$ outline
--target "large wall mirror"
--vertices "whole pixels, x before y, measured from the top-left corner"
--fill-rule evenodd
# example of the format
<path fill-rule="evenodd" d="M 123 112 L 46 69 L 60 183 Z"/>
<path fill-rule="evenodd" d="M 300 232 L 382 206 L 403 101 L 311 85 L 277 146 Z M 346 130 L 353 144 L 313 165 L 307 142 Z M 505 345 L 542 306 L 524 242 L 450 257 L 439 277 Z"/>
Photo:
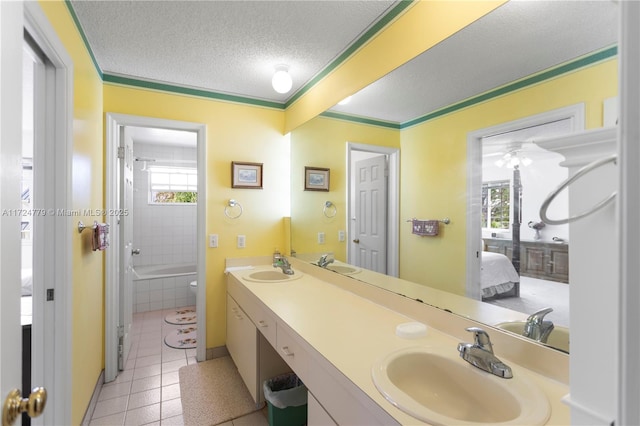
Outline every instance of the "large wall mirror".
<path fill-rule="evenodd" d="M 413 283 L 395 291 L 423 302 L 425 288 L 453 294 L 500 308 L 510 322 L 509 312 L 518 312 L 522 318 L 551 306 L 544 319 L 553 322 L 559 339 L 568 338 L 571 278 L 567 269 L 572 237 L 567 226 L 544 224 L 538 214 L 543 199 L 569 175 L 561 155 L 539 148 L 537 140 L 613 124 L 608 122 L 609 106 L 617 95 L 617 64 L 618 6 L 615 2 L 510 1 L 351 97 L 350 103 L 336 106 L 291 132 L 291 246 L 297 257 L 371 283 L 376 281 L 360 271 L 371 270 Z M 304 190 L 304 167 L 330 168 L 330 191 L 320 192 Z M 565 193 L 554 202 L 551 216 L 566 217 L 567 198 Z M 482 309 L 443 306 L 432 304 L 471 318 Z M 488 258 L 476 272 L 468 269 L 468 257 Z M 493 316 L 488 326 L 498 326 L 501 318 Z M 561 341 L 547 344 L 568 351 Z M 482 282 L 490 272 L 491 284 Z"/>

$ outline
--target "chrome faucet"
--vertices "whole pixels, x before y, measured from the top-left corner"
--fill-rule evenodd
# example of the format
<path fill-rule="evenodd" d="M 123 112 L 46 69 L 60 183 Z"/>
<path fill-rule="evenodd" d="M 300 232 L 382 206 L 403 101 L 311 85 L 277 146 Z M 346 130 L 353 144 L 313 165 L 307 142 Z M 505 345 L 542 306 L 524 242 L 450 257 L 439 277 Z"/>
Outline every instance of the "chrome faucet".
<path fill-rule="evenodd" d="M 285 256 L 281 255 L 279 252 L 275 252 L 273 256 L 273 267 L 276 268 L 281 268 L 283 273 L 287 275 L 293 275 L 294 273 L 289 262 L 288 261 Z"/>
<path fill-rule="evenodd" d="M 334 262 L 334 259 L 332 258 L 328 258 L 329 254 L 325 254 L 321 256 L 317 263 L 319 267 L 326 268 L 329 264 Z"/>
<path fill-rule="evenodd" d="M 549 307 L 540 310 L 534 313 L 527 318 L 524 330 L 522 336 L 538 341 L 542 343 L 546 343 L 548 338 L 554 327 L 553 321 L 544 321 L 545 314 L 546 315 L 554 310 Z"/>
<path fill-rule="evenodd" d="M 500 377 L 509 379 L 513 377 L 511 368 L 498 359 L 494 354 L 491 342 L 488 334 L 483 329 L 476 327 L 470 327 L 465 329 L 474 334 L 474 343 L 458 343 L 458 350 L 462 358 L 476 367 Z"/>

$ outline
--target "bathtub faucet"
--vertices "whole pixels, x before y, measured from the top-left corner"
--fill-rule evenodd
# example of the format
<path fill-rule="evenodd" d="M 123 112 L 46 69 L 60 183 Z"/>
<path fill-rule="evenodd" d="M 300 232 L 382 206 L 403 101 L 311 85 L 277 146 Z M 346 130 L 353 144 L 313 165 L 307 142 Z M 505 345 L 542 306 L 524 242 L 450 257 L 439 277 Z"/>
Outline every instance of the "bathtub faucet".
<path fill-rule="evenodd" d="M 526 337 L 538 341 L 542 343 L 546 343 L 548 338 L 554 327 L 553 322 L 543 320 L 547 314 L 554 310 L 550 307 L 539 310 L 532 314 L 527 318 L 523 334 Z"/>
<path fill-rule="evenodd" d="M 290 264 L 284 255 L 282 255 L 278 252 L 275 252 L 273 258 L 273 267 L 276 268 L 281 268 L 283 273 L 288 275 L 292 275 L 295 273 L 292 269 Z"/>

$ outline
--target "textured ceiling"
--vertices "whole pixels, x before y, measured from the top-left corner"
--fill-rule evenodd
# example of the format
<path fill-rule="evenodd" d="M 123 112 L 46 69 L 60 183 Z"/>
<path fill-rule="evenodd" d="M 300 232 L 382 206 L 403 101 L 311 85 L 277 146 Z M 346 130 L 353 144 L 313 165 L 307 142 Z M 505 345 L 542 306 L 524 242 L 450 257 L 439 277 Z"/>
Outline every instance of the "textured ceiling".
<path fill-rule="evenodd" d="M 98 64 L 104 73 L 204 89 L 215 92 L 283 103 L 323 70 L 397 3 L 393 1 L 317 1 L 290 0 L 276 1 L 71 1 Z M 484 17 L 358 93 L 347 106 L 336 106 L 331 110 L 354 115 L 403 123 L 452 104 L 584 55 L 617 44 L 619 4 L 612 1 L 513 1 Z M 289 94 L 281 95 L 272 90 L 270 82 L 274 66 L 280 63 L 288 64 L 294 81 L 293 89 Z"/>
<path fill-rule="evenodd" d="M 98 64 L 104 73 L 147 79 L 258 99 L 284 102 L 307 82 L 326 67 L 394 5 L 393 1 L 280 1 L 71 1 L 72 5 L 82 26 Z M 293 90 L 285 95 L 277 94 L 270 85 L 274 67 L 279 64 L 287 64 L 293 79 Z"/>
<path fill-rule="evenodd" d="M 403 123 L 439 109 L 603 48 L 616 45 L 618 32 L 618 5 L 611 1 L 511 1 L 450 37 L 390 74 L 365 88 L 355 95 L 347 106 L 335 106 L 332 110 L 351 114 Z"/>

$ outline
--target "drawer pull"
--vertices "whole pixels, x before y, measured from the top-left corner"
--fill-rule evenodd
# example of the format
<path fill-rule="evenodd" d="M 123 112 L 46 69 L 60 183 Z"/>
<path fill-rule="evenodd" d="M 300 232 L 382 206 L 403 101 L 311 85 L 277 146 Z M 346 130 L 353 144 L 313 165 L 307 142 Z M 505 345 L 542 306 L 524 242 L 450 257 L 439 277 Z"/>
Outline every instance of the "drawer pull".
<path fill-rule="evenodd" d="M 268 327 L 268 325 L 264 320 L 260 320 L 259 323 L 260 326 L 263 327 Z"/>
<path fill-rule="evenodd" d="M 288 347 L 289 346 L 284 346 L 281 348 L 283 353 L 287 356 L 293 356 L 294 354 L 294 352 L 291 352 Z"/>

